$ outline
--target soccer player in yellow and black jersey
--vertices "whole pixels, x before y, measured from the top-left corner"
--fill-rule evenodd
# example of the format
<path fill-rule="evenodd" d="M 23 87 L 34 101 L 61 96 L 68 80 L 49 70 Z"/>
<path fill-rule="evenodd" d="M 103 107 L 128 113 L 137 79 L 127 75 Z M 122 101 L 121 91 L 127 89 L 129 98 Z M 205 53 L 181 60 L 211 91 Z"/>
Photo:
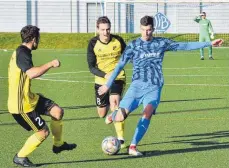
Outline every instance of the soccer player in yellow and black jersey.
<path fill-rule="evenodd" d="M 9 64 L 8 72 L 9 86 L 8 107 L 9 111 L 17 122 L 19 124 L 25 129 L 29 131 L 33 129 L 34 133 L 27 140 L 24 145 L 20 150 L 14 157 L 13 162 L 18 165 L 25 167 L 36 167 L 36 164 L 34 164 L 29 160 L 27 156 L 32 152 L 47 138 L 49 134 L 49 130 L 45 122 L 41 117 L 41 115 L 51 116 L 51 122 L 50 126 L 54 141 L 53 147 L 52 149 L 54 153 L 59 153 L 64 150 L 71 150 L 75 148 L 77 144 L 69 144 L 63 141 L 62 136 L 62 125 L 63 109 L 61 108 L 51 100 L 39 94 L 32 93 L 30 88 L 31 84 L 31 80 L 42 75 L 46 72 L 51 68 L 55 68 L 60 66 L 60 62 L 56 59 L 41 66 L 33 67 L 32 56 L 31 51 L 37 49 L 39 42 L 40 36 L 39 29 L 35 26 L 29 25 L 22 28 L 21 33 L 22 44 L 14 51 Z"/>
<path fill-rule="evenodd" d="M 98 36 L 91 39 L 88 45 L 87 56 L 88 65 L 91 73 L 95 75 L 95 96 L 96 100 L 97 110 L 99 117 L 104 118 L 109 110 L 114 111 L 119 105 L 120 100 L 125 87 L 125 82 L 126 78 L 125 71 L 121 71 L 119 75 L 116 79 L 111 88 L 109 93 L 100 96 L 98 93 L 98 88 L 106 83 L 119 60 L 121 55 L 125 49 L 126 45 L 123 39 L 119 36 L 110 34 L 111 25 L 110 20 L 105 16 L 98 18 L 97 25 Z M 125 148 L 124 139 L 124 122 L 117 122 L 114 123 L 117 135 L 121 143 L 121 148 Z"/>

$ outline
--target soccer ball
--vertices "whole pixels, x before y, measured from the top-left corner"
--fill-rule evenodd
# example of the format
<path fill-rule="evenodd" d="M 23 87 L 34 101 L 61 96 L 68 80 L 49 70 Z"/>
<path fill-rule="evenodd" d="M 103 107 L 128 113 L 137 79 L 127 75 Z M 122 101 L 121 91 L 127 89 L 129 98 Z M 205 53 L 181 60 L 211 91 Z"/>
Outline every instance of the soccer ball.
<path fill-rule="evenodd" d="M 118 153 L 120 149 L 121 145 L 119 140 L 115 137 L 110 136 L 108 137 L 107 137 L 103 140 L 101 145 L 102 147 L 103 152 L 108 155 L 114 155 Z"/>

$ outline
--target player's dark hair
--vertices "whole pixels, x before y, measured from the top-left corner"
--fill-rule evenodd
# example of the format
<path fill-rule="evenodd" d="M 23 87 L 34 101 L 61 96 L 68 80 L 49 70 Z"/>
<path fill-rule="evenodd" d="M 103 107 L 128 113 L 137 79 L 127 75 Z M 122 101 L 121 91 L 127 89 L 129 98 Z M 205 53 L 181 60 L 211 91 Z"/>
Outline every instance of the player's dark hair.
<path fill-rule="evenodd" d="M 202 12 L 202 14 L 206 15 L 206 12 Z"/>
<path fill-rule="evenodd" d="M 152 25 L 153 28 L 154 26 L 154 24 L 153 17 L 149 16 L 145 15 L 147 16 L 142 17 L 140 21 L 140 24 L 144 26 Z"/>
<path fill-rule="evenodd" d="M 23 42 L 27 43 L 33 40 L 34 37 L 38 42 L 40 34 L 39 31 L 40 29 L 38 27 L 30 25 L 26 25 L 28 26 L 23 27 L 20 33 L 21 35 L 22 44 Z"/>
<path fill-rule="evenodd" d="M 111 23 L 107 16 L 101 16 L 103 17 L 99 17 L 97 21 L 97 28 L 99 28 L 99 24 L 102 24 L 100 23 L 105 24 L 106 24 L 106 23 L 110 25 L 111 25 Z"/>

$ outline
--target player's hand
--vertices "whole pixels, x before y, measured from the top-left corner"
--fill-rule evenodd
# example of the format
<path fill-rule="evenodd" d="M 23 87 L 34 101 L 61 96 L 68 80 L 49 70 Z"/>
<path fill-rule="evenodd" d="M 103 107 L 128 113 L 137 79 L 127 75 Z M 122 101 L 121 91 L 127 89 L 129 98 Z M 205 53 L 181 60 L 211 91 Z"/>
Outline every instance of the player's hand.
<path fill-rule="evenodd" d="M 103 86 L 99 87 L 98 92 L 99 95 L 102 95 L 106 93 L 107 91 L 108 93 L 109 88 L 105 85 L 101 85 Z"/>
<path fill-rule="evenodd" d="M 54 67 L 55 68 L 60 66 L 60 61 L 56 59 L 52 61 L 51 60 L 52 67 Z"/>
<path fill-rule="evenodd" d="M 221 46 L 223 42 L 223 40 L 221 39 L 217 39 L 211 42 L 212 44 L 212 46 L 217 47 Z"/>
<path fill-rule="evenodd" d="M 210 38 L 213 39 L 214 39 L 214 33 L 211 33 L 211 34 Z"/>
<path fill-rule="evenodd" d="M 108 73 L 107 73 L 104 78 L 108 80 L 109 80 L 110 76 L 111 76 L 112 72 Z"/>

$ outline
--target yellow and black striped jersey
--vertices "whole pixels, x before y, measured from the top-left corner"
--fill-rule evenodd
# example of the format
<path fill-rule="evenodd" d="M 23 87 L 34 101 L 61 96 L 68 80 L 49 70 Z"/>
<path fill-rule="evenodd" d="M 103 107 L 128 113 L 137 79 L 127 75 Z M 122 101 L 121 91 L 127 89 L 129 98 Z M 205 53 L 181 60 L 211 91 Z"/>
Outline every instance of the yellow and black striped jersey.
<path fill-rule="evenodd" d="M 32 57 L 31 50 L 25 46 L 21 44 L 13 53 L 9 64 L 8 71 L 8 83 L 9 87 L 8 100 L 8 109 L 10 113 L 17 114 L 22 113 L 26 113 L 30 112 L 34 110 L 37 104 L 39 97 L 39 95 L 35 94 L 30 91 L 31 81 L 31 79 L 26 75 L 26 71 L 31 68 L 33 67 Z"/>
<path fill-rule="evenodd" d="M 108 43 L 104 43 L 100 41 L 99 36 L 97 36 L 91 39 L 88 45 L 87 56 L 88 65 L 91 73 L 95 74 L 95 83 L 98 84 L 102 85 L 106 83 L 108 81 L 104 78 L 107 73 L 108 73 L 112 72 L 115 68 L 126 46 L 125 42 L 124 41 L 120 36 L 114 35 L 111 34 L 111 37 L 109 42 Z M 125 81 L 125 72 L 123 69 L 115 80 L 121 80 Z"/>

